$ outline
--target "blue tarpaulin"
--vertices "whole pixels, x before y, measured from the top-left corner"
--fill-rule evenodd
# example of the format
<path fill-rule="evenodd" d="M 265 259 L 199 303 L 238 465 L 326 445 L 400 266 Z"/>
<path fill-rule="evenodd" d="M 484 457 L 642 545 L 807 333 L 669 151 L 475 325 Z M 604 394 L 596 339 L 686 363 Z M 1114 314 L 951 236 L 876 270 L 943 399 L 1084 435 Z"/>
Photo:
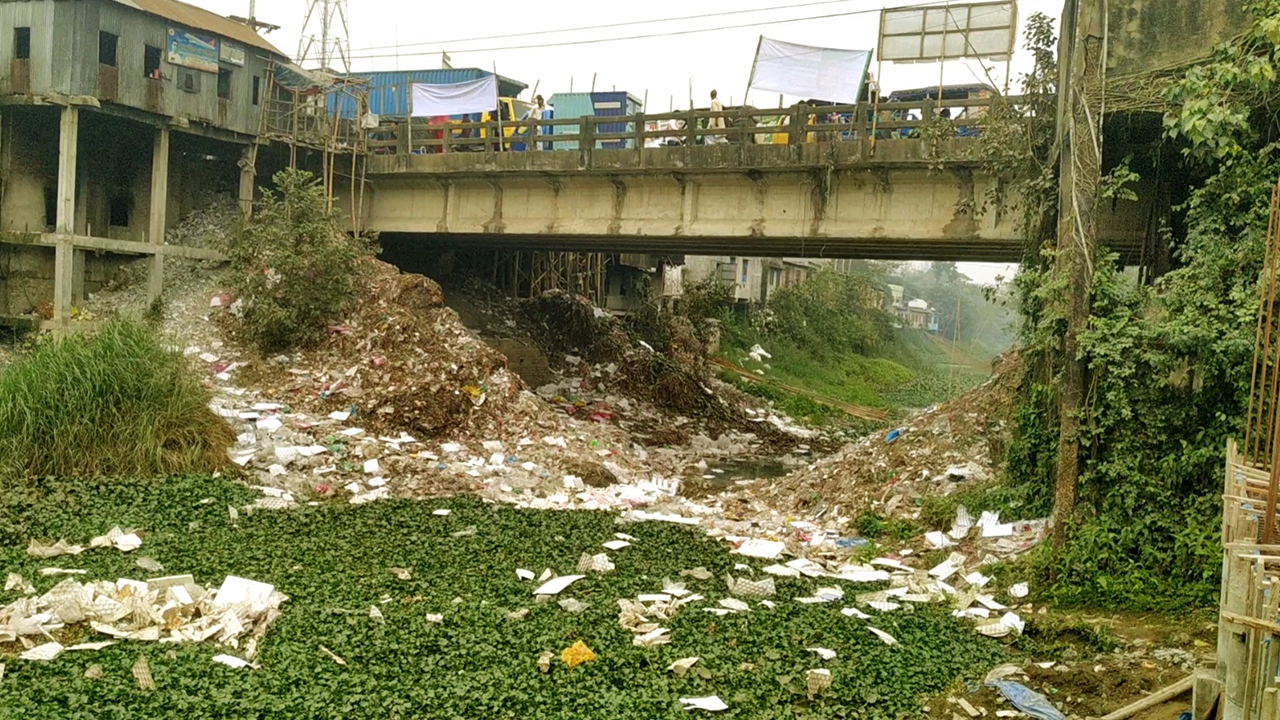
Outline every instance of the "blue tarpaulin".
<path fill-rule="evenodd" d="M 1019 710 L 1041 720 L 1066 720 L 1066 716 L 1042 695 L 1030 689 L 1018 682 L 1006 679 L 987 682 L 987 686 L 995 688 Z"/>

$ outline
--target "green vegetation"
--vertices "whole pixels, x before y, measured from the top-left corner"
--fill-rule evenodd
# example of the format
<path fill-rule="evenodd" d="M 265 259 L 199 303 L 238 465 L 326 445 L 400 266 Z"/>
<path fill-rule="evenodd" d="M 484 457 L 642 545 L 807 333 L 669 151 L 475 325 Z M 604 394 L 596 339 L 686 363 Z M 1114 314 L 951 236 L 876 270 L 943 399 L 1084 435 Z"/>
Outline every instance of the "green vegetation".
<path fill-rule="evenodd" d="M 984 381 L 990 374 L 986 358 L 975 359 L 948 342 L 917 329 L 893 328 L 894 320 L 883 307 L 887 278 L 884 267 L 869 264 L 862 272 L 843 273 L 823 268 L 801 285 L 777 291 L 764 307 L 734 313 L 722 312 L 722 356 L 748 370 L 763 369 L 762 383 L 747 383 L 730 374 L 721 375 L 751 394 L 773 401 L 784 413 L 811 423 L 856 432 L 867 430 L 866 423 L 853 420 L 844 412 L 786 389 L 786 385 L 845 403 L 895 411 L 935 405 Z M 747 359 L 750 349 L 758 342 L 773 356 L 762 363 Z M 956 279 L 981 297 L 981 291 L 961 277 Z"/>
<path fill-rule="evenodd" d="M 601 512 L 544 512 L 490 506 L 470 497 L 442 502 L 388 501 L 365 506 L 323 505 L 284 513 L 256 512 L 232 524 L 225 507 L 250 502 L 253 492 L 226 481 L 192 477 L 158 484 L 138 481 L 76 482 L 19 486 L 0 500 L 0 564 L 48 589 L 61 578 L 38 577 L 38 568 L 52 564 L 87 569 L 89 579 L 141 576 L 131 555 L 99 550 L 54 562 L 30 557 L 23 552 L 29 538 L 87 538 L 115 524 L 140 527 L 145 554 L 165 564 L 164 574 L 191 572 L 201 584 L 218 584 L 228 573 L 272 583 L 291 598 L 260 644 L 259 669 L 232 670 L 212 662 L 215 646 L 122 643 L 101 651 L 69 653 L 49 663 L 9 661 L 0 692 L 0 718 L 294 718 L 574 718 L 619 720 L 688 717 L 677 698 L 718 694 L 739 718 L 900 718 L 920 715 L 920 701 L 965 674 L 980 673 L 1001 657 L 1000 647 L 938 608 L 886 614 L 873 622 L 902 643 L 888 647 L 866 630 L 867 623 L 840 615 L 840 604 L 804 605 L 793 598 L 812 593 L 816 580 L 780 578 L 776 609 L 754 605 L 750 613 L 717 618 L 699 609 L 724 596 L 724 577 L 740 559 L 696 530 L 657 522 L 619 527 L 614 515 Z M 617 625 L 617 600 L 660 589 L 663 577 L 682 581 L 709 599 L 682 610 L 670 623 L 672 644 L 644 649 Z M 563 594 L 591 604 L 581 615 L 534 601 L 531 583 L 516 579 L 515 568 L 571 570 L 584 550 L 594 552 L 620 528 L 636 537 L 633 546 L 610 554 L 618 569 L 579 581 Z M 571 671 L 557 658 L 546 675 L 535 662 L 543 650 L 558 653 L 581 639 L 600 657 Z M 803 687 L 807 669 L 829 667 L 835 683 L 810 701 Z M 129 670 L 139 655 L 146 655 L 158 689 L 139 691 Z M 698 671 L 676 675 L 665 670 L 672 660 L 699 655 Z M 700 565 L 715 573 L 710 581 L 679 577 L 680 571 Z M 835 648 L 838 658 L 823 662 L 806 647 Z M 390 567 L 412 568 L 412 579 L 399 580 Z M 103 678 L 85 679 L 85 670 L 100 664 Z M 531 609 L 524 621 L 506 617 L 519 608 Z M 386 623 L 368 618 L 373 605 L 380 607 Z M 325 647 L 346 661 L 339 666 L 319 648 Z M 431 515 L 442 505 L 454 511 L 447 518 Z M 473 525 L 475 535 L 452 536 Z"/>
<path fill-rule="evenodd" d="M 1092 373 L 1082 421 L 1080 498 L 1068 544 L 1044 571 L 1057 577 L 1049 595 L 1060 601 L 1137 609 L 1178 609 L 1215 602 L 1218 593 L 1221 472 L 1226 439 L 1243 435 L 1270 193 L 1280 170 L 1280 97 L 1275 92 L 1280 61 L 1280 1 L 1251 3 L 1257 20 L 1252 33 L 1219 47 L 1209 61 L 1188 70 L 1168 94 L 1172 111 L 1165 120 L 1166 137 L 1149 155 L 1180 149 L 1185 163 L 1175 184 L 1191 186 L 1174 222 L 1187 230 L 1174 249 L 1174 269 L 1150 285 L 1117 271 L 1114 255 L 1095 262 L 1091 319 L 1079 345 Z M 1026 498 L 1029 514 L 1044 514 L 1050 506 L 1058 437 L 1055 391 L 1065 319 L 1060 303 L 1062 280 L 1050 272 L 1052 253 L 1033 242 L 1028 263 L 1018 281 L 1024 323 L 1021 336 L 1026 372 L 1009 459 L 1010 479 Z M 1127 161 L 1110 169 L 1102 189 L 1115 196 L 1136 174 Z"/>
<path fill-rule="evenodd" d="M 276 190 L 264 189 L 262 200 L 228 249 L 237 291 L 243 303 L 244 333 L 264 352 L 277 352 L 321 338 L 328 323 L 339 317 L 355 300 L 359 288 L 358 267 L 361 259 L 373 254 L 369 238 L 343 232 L 339 212 L 329 206 L 323 186 L 306 171 L 284 170 L 275 175 Z"/>
<path fill-rule="evenodd" d="M 227 462 L 225 450 L 234 439 L 230 426 L 209 409 L 210 394 L 189 372 L 183 357 L 165 348 L 156 330 L 134 321 L 116 320 L 90 335 L 72 335 L 60 340 L 41 340 L 0 372 L 0 477 L 129 475 L 147 477 L 216 470 Z"/>

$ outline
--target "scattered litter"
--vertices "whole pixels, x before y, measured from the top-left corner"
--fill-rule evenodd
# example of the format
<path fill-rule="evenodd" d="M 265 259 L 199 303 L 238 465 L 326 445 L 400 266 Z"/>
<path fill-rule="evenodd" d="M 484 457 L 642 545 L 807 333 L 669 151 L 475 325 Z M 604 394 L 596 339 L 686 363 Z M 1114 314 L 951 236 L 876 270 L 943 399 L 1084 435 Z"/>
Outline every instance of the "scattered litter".
<path fill-rule="evenodd" d="M 324 646 L 319 646 L 319 650 L 325 655 L 335 662 L 336 664 L 345 666 L 347 664 L 345 660 Z"/>
<path fill-rule="evenodd" d="M 808 577 L 816 578 L 826 576 L 827 572 L 820 566 L 816 563 L 808 559 L 802 558 L 786 562 L 786 567 L 790 568 Z"/>
<path fill-rule="evenodd" d="M 530 581 L 534 580 L 535 576 L 533 572 L 529 570 L 519 568 L 515 571 L 518 578 L 523 580 Z"/>
<path fill-rule="evenodd" d="M 571 584 L 585 577 L 585 575 L 568 575 L 550 579 L 533 591 L 533 595 L 555 595 L 561 592 Z"/>
<path fill-rule="evenodd" d="M 580 558 L 576 569 L 580 573 L 585 573 L 591 571 L 602 573 L 609 572 L 615 569 L 615 566 L 606 554 L 602 553 L 594 555 L 589 555 L 585 553 Z"/>
<path fill-rule="evenodd" d="M 439 623 L 443 621 L 443 614 L 435 614 L 429 613 L 425 615 L 425 619 L 429 622 L 435 623 Z"/>
<path fill-rule="evenodd" d="M 458 531 L 451 533 L 451 537 L 458 538 L 473 536 L 477 534 L 478 530 L 476 526 L 472 525 Z"/>
<path fill-rule="evenodd" d="M 1025 581 L 1014 585 L 1009 588 L 1008 592 L 1011 597 L 1019 599 L 1027 597 L 1029 593 L 1029 585 Z"/>
<path fill-rule="evenodd" d="M 814 596 L 796 598 L 797 602 L 808 604 L 826 603 L 841 600 L 844 596 L 844 592 L 840 588 L 830 587 L 821 587 L 816 590 Z"/>
<path fill-rule="evenodd" d="M 728 706 L 717 696 L 706 696 L 708 697 L 690 698 L 680 698 L 679 700 L 684 706 L 685 711 L 691 710 L 720 711 L 727 710 Z"/>
<path fill-rule="evenodd" d="M 811 669 L 806 674 L 806 687 L 810 700 L 820 692 L 830 686 L 832 682 L 832 678 L 830 670 L 826 669 Z"/>
<path fill-rule="evenodd" d="M 603 543 L 603 547 L 609 550 L 616 551 L 628 547 L 631 543 L 624 540 L 614 540 Z"/>
<path fill-rule="evenodd" d="M 824 660 L 831 660 L 837 657 L 837 652 L 831 649 L 818 647 L 807 648 L 807 650 L 820 656 Z"/>
<path fill-rule="evenodd" d="M 561 656 L 562 660 L 569 668 L 573 668 L 590 661 L 595 660 L 597 656 L 583 641 L 579 640 L 571 646 L 562 651 Z"/>
<path fill-rule="evenodd" d="M 52 544 L 47 544 L 41 543 L 35 540 L 31 540 L 27 549 L 27 554 L 40 558 L 47 559 L 64 555 L 77 555 L 83 552 L 84 548 L 78 545 L 71 545 L 65 540 L 61 539 Z"/>
<path fill-rule="evenodd" d="M 156 688 L 152 675 L 150 671 L 149 664 L 145 655 L 139 655 L 132 668 L 132 673 L 136 681 L 139 688 L 143 690 L 154 691 Z"/>
<path fill-rule="evenodd" d="M 784 577 L 800 577 L 800 571 L 796 569 L 783 565 L 774 564 L 763 568 L 762 571 L 773 575 Z"/>
<path fill-rule="evenodd" d="M 549 651 L 545 651 L 540 654 L 537 660 L 537 664 L 541 672 L 548 673 L 550 670 L 551 663 L 555 656 L 553 652 Z"/>
<path fill-rule="evenodd" d="M 82 643 L 66 647 L 63 650 L 68 652 L 75 651 L 97 651 L 113 645 L 117 644 L 117 641 L 106 641 Z"/>
<path fill-rule="evenodd" d="M 370 606 L 369 612 L 368 614 L 370 619 L 380 622 L 385 622 L 385 618 L 380 609 L 376 606 Z"/>
<path fill-rule="evenodd" d="M 841 613 L 846 616 L 861 619 L 871 619 L 871 616 L 853 607 L 842 608 Z"/>
<path fill-rule="evenodd" d="M 241 669 L 247 667 L 257 667 L 256 665 L 237 657 L 225 654 L 219 654 L 212 658 L 213 661 L 234 669 Z"/>
<path fill-rule="evenodd" d="M 925 534 L 925 539 L 933 549 L 942 549 L 953 546 L 954 542 L 945 534 L 941 531 L 930 531 Z"/>
<path fill-rule="evenodd" d="M 154 573 L 163 571 L 163 565 L 152 558 L 143 556 L 135 557 L 135 566 L 143 570 Z"/>
<path fill-rule="evenodd" d="M 712 578 L 713 574 L 705 568 L 700 566 L 689 570 L 684 570 L 680 572 L 681 576 L 685 576 L 692 577 L 698 580 L 708 580 Z"/>
<path fill-rule="evenodd" d="M 438 516 L 447 516 L 451 514 L 451 510 L 446 508 L 440 508 L 442 509 L 437 509 L 432 512 L 433 515 Z"/>
<path fill-rule="evenodd" d="M 133 532 L 126 533 L 117 525 L 110 530 L 105 535 L 93 538 L 89 542 L 89 548 L 114 547 L 123 552 L 131 552 L 142 545 L 142 540 Z"/>
<path fill-rule="evenodd" d="M 100 665 L 96 664 L 91 664 L 86 670 L 83 677 L 90 680 L 96 680 L 100 679 L 105 675 Z"/>
<path fill-rule="evenodd" d="M 993 687 L 1003 695 L 1017 709 L 1040 720 L 1065 720 L 1065 715 L 1059 710 L 1042 695 L 1013 680 L 1001 679 L 987 683 L 987 687 Z"/>
<path fill-rule="evenodd" d="M 43 568 L 39 571 L 42 576 L 83 575 L 87 574 L 87 570 L 79 569 L 68 569 L 51 567 L 49 568 Z"/>
<path fill-rule="evenodd" d="M 897 645 L 898 641 L 893 637 L 887 633 L 871 626 L 867 626 L 867 629 L 888 645 Z"/>
<path fill-rule="evenodd" d="M 412 579 L 412 568 L 391 567 L 390 570 L 399 580 L 408 580 Z"/>
<path fill-rule="evenodd" d="M 5 592 L 18 592 L 25 595 L 35 593 L 35 588 L 20 575 L 16 573 L 8 573 L 4 588 Z"/>
<path fill-rule="evenodd" d="M 578 614 L 584 611 L 590 607 L 589 603 L 584 603 L 572 598 L 566 598 L 559 601 L 558 603 L 561 608 L 572 614 Z"/>
<path fill-rule="evenodd" d="M 743 578 L 735 580 L 732 576 L 726 576 L 728 590 L 730 594 L 754 598 L 770 597 L 776 594 L 775 582 L 772 577 L 759 581 L 755 581 Z"/>
<path fill-rule="evenodd" d="M 509 612 L 507 615 L 508 619 L 515 620 L 524 620 L 528 615 L 530 611 L 528 608 L 521 608 L 521 609 Z"/>
<path fill-rule="evenodd" d="M 657 628 L 647 633 L 633 637 L 633 645 L 644 647 L 648 647 L 670 643 L 671 639 L 668 634 L 670 630 L 663 628 Z"/>
<path fill-rule="evenodd" d="M 724 598 L 719 601 L 719 604 L 726 609 L 737 612 L 750 612 L 750 606 L 746 603 L 740 600 L 733 598 Z"/>
<path fill-rule="evenodd" d="M 748 539 L 741 544 L 737 550 L 737 554 L 745 556 L 766 559 L 774 559 L 780 556 L 785 549 L 785 543 L 777 541 L 771 541 L 756 539 Z"/>
<path fill-rule="evenodd" d="M 64 646 L 55 641 L 51 641 L 27 650 L 19 655 L 20 659 L 30 661 L 51 661 L 57 658 L 65 650 Z"/>
<path fill-rule="evenodd" d="M 700 660 L 700 657 L 694 656 L 679 659 L 671 663 L 667 668 L 668 671 L 687 670 Z"/>

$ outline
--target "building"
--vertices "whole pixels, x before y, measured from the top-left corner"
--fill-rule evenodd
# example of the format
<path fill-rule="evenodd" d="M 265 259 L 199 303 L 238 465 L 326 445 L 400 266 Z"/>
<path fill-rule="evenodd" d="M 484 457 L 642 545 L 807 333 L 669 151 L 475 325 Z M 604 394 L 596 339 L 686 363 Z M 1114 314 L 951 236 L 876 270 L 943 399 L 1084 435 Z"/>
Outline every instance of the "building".
<path fill-rule="evenodd" d="M 166 228 L 215 192 L 251 202 L 260 142 L 289 132 L 295 138 L 308 129 L 328 138 L 323 99 L 327 82 L 288 64 L 286 56 L 247 25 L 175 0 L 26 0 L 0 3 L 0 234 L 0 316 L 22 315 L 51 300 L 55 324 L 67 322 L 72 304 L 107 280 L 113 268 L 138 257 L 149 258 L 152 296 L 159 296 L 164 256 L 215 257 L 215 252 L 163 247 Z M 301 163 L 296 145 L 288 154 L 289 163 Z M 320 95 L 321 103 L 300 103 L 298 98 Z M 289 82 L 276 82 L 282 72 Z"/>
<path fill-rule="evenodd" d="M 732 289 L 734 298 L 742 302 L 766 302 L 777 290 L 796 286 L 805 280 L 818 268 L 830 262 L 822 259 L 802 258 L 778 258 L 723 256 L 685 256 L 685 283 L 698 282 L 714 276 Z"/>
<path fill-rule="evenodd" d="M 898 327 L 903 328 L 927 330 L 931 332 L 936 332 L 938 328 L 937 315 L 936 310 L 925 300 L 916 298 L 906 299 L 904 286 L 891 284 L 887 286 L 889 291 L 885 299 Z"/>

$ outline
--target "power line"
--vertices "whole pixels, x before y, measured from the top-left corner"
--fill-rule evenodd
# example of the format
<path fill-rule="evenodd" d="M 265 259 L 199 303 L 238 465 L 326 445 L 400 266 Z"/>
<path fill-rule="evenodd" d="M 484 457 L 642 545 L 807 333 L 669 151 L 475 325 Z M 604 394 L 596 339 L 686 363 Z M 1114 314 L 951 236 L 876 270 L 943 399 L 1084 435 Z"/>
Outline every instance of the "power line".
<path fill-rule="evenodd" d="M 672 37 L 747 28 L 854 16 L 879 13 L 886 8 L 875 8 L 855 11 L 787 19 L 754 22 L 735 25 L 619 37 L 578 40 L 525 45 L 458 50 L 448 49 L 451 55 L 458 54 L 520 50 L 586 45 L 646 39 Z M 392 57 L 433 55 L 437 51 L 420 51 L 416 52 L 388 54 L 378 53 L 353 56 L 352 59 L 366 60 L 383 59 Z M 908 8 L 938 5 L 937 0 L 930 0 L 913 4 L 896 6 L 894 8 Z"/>
<path fill-rule="evenodd" d="M 847 3 L 858 0 L 821 0 L 814 2 L 808 2 L 789 5 L 727 11 L 677 17 L 642 20 L 569 28 L 544 30 L 465 38 L 417 42 L 399 46 L 401 48 L 448 45 L 479 41 L 558 34 L 563 34 L 586 31 L 694 20 L 808 7 Z M 369 51 L 395 49 L 395 45 L 371 46 L 364 48 Z"/>

